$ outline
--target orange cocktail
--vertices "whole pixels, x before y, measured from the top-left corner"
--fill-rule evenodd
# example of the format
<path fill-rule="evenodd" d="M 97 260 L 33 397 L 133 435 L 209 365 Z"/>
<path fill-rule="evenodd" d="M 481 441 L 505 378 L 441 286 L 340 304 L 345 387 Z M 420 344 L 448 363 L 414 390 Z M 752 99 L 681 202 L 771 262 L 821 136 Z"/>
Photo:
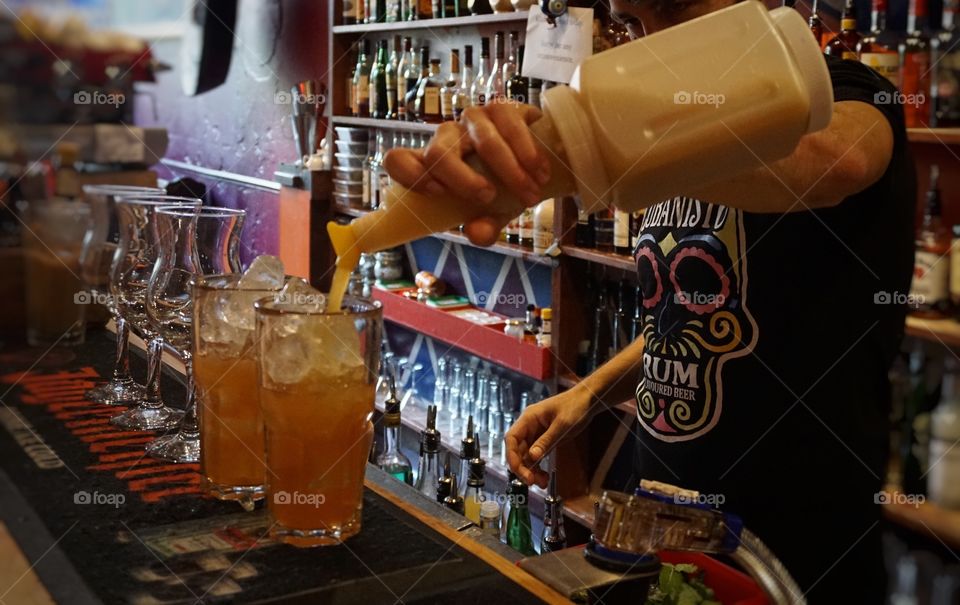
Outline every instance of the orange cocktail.
<path fill-rule="evenodd" d="M 263 425 L 258 396 L 257 370 L 254 345 L 255 327 L 254 301 L 276 292 L 275 290 L 239 288 L 240 274 L 198 278 L 194 288 L 195 313 L 194 348 L 194 371 L 197 388 L 199 424 L 201 435 L 201 467 L 206 492 L 222 500 L 237 500 L 246 508 L 251 509 L 254 501 L 263 498 L 266 472 Z"/>
<path fill-rule="evenodd" d="M 364 472 L 372 443 L 375 381 L 379 351 L 381 314 L 378 304 L 353 300 L 342 313 L 325 313 L 322 304 L 286 303 L 266 300 L 258 303 L 258 347 L 260 370 L 260 399 L 266 434 L 267 506 L 274 522 L 270 535 L 275 539 L 299 546 L 336 544 L 360 531 Z"/>

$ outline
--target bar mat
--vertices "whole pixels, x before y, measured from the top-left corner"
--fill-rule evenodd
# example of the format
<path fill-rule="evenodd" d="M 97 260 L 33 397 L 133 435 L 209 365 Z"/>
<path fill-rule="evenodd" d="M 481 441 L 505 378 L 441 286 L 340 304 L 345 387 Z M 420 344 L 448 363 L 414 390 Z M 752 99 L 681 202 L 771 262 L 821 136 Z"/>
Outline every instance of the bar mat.
<path fill-rule="evenodd" d="M 197 466 L 169 464 L 144 457 L 143 448 L 156 434 L 119 430 L 107 421 L 121 409 L 92 405 L 82 395 L 108 373 L 113 344 L 104 333 L 94 333 L 85 346 L 69 350 L 56 349 L 41 358 L 42 351 L 28 350 L 0 352 L 0 480 L 0 515 L 56 601 L 126 603 L 140 605 L 207 602 L 223 603 L 446 603 L 535 602 L 539 600 L 466 551 L 370 490 L 364 492 L 363 531 L 343 545 L 302 550 L 267 540 L 268 521 L 262 510 L 244 514 L 237 504 L 200 496 Z M 165 376 L 163 395 L 170 402 L 183 401 L 184 389 L 172 376 Z M 144 361 L 133 358 L 133 376 L 143 377 Z"/>

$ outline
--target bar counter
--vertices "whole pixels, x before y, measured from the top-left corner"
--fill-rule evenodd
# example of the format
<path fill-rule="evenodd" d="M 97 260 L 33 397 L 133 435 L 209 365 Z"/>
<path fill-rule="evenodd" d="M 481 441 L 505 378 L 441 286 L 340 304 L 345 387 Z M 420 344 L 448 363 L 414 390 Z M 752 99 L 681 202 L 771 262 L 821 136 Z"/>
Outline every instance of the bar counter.
<path fill-rule="evenodd" d="M 338 546 L 302 549 L 275 543 L 268 539 L 269 520 L 261 505 L 248 514 L 237 504 L 202 496 L 198 465 L 174 465 L 146 457 L 142 447 L 155 437 L 154 433 L 126 431 L 109 424 L 109 418 L 121 410 L 87 403 L 82 394 L 108 373 L 113 357 L 112 334 L 94 331 L 82 347 L 47 351 L 7 349 L 0 359 L 0 427 L 0 586 L 0 600 L 7 603 L 179 603 L 214 602 L 277 603 L 493 603 L 570 603 L 564 597 L 515 565 L 521 555 L 483 534 L 465 518 L 424 499 L 416 491 L 368 465 L 364 493 L 363 528 L 359 535 Z M 164 373 L 163 396 L 173 405 L 183 401 L 183 388 L 174 372 Z M 144 377 L 144 361 L 134 354 L 131 361 L 134 377 Z"/>

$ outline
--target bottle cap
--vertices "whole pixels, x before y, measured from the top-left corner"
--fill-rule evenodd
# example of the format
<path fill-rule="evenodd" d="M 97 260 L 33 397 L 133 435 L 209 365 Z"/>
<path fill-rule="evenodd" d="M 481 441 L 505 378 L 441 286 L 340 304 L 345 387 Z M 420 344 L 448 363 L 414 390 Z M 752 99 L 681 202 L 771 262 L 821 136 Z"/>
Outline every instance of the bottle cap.
<path fill-rule="evenodd" d="M 551 320 L 552 318 L 552 310 L 549 306 L 545 308 L 541 309 L 541 319 L 546 320 Z"/>
<path fill-rule="evenodd" d="M 495 500 L 484 500 L 480 506 L 480 516 L 484 518 L 498 518 L 500 514 L 500 506 Z"/>

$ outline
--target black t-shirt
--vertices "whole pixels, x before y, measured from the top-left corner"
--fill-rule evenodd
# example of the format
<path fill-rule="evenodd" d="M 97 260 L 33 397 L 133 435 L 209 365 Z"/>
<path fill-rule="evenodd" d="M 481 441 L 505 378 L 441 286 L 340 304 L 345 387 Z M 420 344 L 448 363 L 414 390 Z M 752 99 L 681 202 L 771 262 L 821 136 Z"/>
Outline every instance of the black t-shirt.
<path fill-rule="evenodd" d="M 636 447 L 637 476 L 692 488 L 723 502 L 722 510 L 737 514 L 780 557 L 814 603 L 880 603 L 885 585 L 875 496 L 881 488 L 887 454 L 888 370 L 901 342 L 905 310 L 895 294 L 908 294 L 913 266 L 915 175 L 907 144 L 901 106 L 874 102 L 890 98 L 896 90 L 883 78 L 859 63 L 827 57 L 836 101 L 861 101 L 879 108 L 894 132 L 894 152 L 887 170 L 876 184 L 830 208 L 781 214 L 750 213 L 679 196 L 647 209 L 635 255 L 643 294 L 644 370 L 637 391 L 639 429 Z M 850 602 L 837 599 L 849 589 Z"/>

